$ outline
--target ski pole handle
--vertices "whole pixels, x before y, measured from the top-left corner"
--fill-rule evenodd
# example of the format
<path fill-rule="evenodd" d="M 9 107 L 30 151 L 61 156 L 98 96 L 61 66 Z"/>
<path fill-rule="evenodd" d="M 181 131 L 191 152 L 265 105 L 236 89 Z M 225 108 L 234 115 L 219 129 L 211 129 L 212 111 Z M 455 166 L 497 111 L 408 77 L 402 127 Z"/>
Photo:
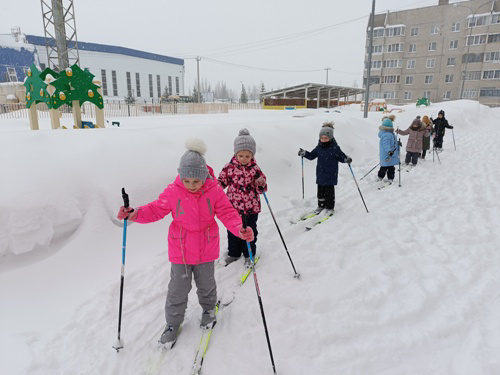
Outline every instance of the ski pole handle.
<path fill-rule="evenodd" d="M 124 207 L 127 208 L 129 207 L 129 197 L 127 193 L 126 193 L 124 188 L 122 188 L 122 196 L 124 203 Z"/>

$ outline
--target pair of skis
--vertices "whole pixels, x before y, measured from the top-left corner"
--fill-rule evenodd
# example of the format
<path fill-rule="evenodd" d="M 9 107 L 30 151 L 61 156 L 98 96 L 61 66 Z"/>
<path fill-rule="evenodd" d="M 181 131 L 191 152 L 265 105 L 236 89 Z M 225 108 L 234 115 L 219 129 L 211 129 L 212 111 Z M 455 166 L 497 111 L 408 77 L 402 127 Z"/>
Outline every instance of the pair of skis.
<path fill-rule="evenodd" d="M 307 225 L 306 226 L 306 230 L 312 230 L 315 226 L 323 223 L 333 216 L 333 213 L 325 216 L 320 215 L 323 211 L 322 210 L 319 214 L 313 211 L 305 214 L 295 220 L 291 220 L 291 224 L 296 224 L 302 221 L 309 221 Z"/>

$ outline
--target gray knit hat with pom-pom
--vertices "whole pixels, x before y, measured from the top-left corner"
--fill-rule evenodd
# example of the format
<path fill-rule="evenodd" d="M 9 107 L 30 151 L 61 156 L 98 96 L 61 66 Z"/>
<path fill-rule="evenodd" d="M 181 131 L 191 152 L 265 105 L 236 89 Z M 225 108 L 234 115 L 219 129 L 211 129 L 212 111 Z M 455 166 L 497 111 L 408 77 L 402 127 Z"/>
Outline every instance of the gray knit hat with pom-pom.
<path fill-rule="evenodd" d="M 202 140 L 194 138 L 187 141 L 185 145 L 188 150 L 185 152 L 181 158 L 178 170 L 181 179 L 186 178 L 195 178 L 205 182 L 207 177 L 209 173 L 204 156 L 206 152 L 206 146 Z"/>
<path fill-rule="evenodd" d="M 236 154 L 240 151 L 246 150 L 251 152 L 254 156 L 256 152 L 256 143 L 253 137 L 251 136 L 249 131 L 245 128 L 244 128 L 239 131 L 239 135 L 235 138 L 234 143 L 234 153 Z"/>
<path fill-rule="evenodd" d="M 333 128 L 334 124 L 332 120 L 331 122 L 327 122 L 323 123 L 322 127 L 319 134 L 319 138 L 320 137 L 324 135 L 329 137 L 330 142 L 333 138 L 333 134 L 334 132 Z"/>

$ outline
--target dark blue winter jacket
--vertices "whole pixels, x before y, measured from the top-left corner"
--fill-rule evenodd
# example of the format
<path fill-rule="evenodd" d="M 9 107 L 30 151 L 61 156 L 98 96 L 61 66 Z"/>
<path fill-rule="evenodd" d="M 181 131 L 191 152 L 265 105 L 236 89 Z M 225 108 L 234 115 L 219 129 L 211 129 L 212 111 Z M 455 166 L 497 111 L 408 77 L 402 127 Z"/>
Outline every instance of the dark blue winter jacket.
<path fill-rule="evenodd" d="M 328 142 L 326 146 L 319 142 L 315 149 L 310 152 L 306 151 L 304 157 L 310 160 L 318 158 L 316 170 L 316 184 L 324 186 L 337 184 L 338 170 L 338 162 L 345 163 L 346 156 L 342 151 L 334 139 L 330 142 Z"/>

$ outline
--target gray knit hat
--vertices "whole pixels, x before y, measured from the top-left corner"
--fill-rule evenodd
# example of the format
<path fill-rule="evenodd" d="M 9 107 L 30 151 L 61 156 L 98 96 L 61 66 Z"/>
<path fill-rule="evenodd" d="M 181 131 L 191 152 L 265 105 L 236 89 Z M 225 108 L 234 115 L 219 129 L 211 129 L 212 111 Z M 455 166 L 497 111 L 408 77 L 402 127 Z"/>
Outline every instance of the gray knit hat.
<path fill-rule="evenodd" d="M 205 159 L 203 155 L 206 153 L 206 147 L 203 141 L 197 138 L 186 141 L 186 146 L 187 150 L 181 158 L 178 170 L 181 179 L 186 178 L 195 178 L 200 180 L 204 183 L 209 174 Z"/>
<path fill-rule="evenodd" d="M 321 136 L 325 135 L 329 137 L 330 142 L 333 138 L 333 127 L 334 123 L 332 122 L 325 122 L 322 127 L 320 131 L 319 136 L 321 139 Z"/>
<path fill-rule="evenodd" d="M 256 143 L 253 137 L 251 136 L 249 131 L 245 128 L 244 128 L 239 131 L 239 135 L 235 138 L 234 143 L 234 154 L 236 154 L 240 151 L 246 150 L 251 152 L 254 156 L 256 152 Z"/>

